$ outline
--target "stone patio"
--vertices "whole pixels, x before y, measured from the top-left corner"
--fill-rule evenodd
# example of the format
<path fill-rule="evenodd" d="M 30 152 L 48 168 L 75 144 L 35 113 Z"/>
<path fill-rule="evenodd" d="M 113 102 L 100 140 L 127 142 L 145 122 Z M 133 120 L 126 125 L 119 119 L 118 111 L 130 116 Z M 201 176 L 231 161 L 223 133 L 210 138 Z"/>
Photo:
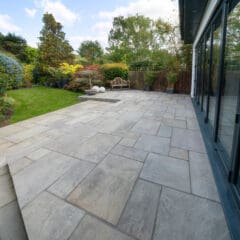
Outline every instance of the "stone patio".
<path fill-rule="evenodd" d="M 185 95 L 169 95 L 164 93 L 135 91 L 113 91 L 97 95 L 97 97 L 121 100 L 115 103 L 89 100 L 63 109 L 9 126 L 0 129 L 0 161 L 2 165 L 7 162 L 9 166 L 26 229 L 30 240 L 174 240 L 225 240 L 230 238 L 222 208 L 212 174 L 211 169 L 190 97 Z M 17 233 L 14 239 L 23 240 L 25 235 Z M 4 199 L 0 198 L 0 206 L 5 206 Z M 0 227 L 3 220 L 0 207 Z"/>

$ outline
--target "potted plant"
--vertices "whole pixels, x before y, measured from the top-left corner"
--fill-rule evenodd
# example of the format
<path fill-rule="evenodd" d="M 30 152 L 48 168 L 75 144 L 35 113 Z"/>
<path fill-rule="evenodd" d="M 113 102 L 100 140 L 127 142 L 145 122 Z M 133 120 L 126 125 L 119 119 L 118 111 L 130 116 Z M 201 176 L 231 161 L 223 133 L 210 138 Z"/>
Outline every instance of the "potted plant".
<path fill-rule="evenodd" d="M 145 91 L 149 91 L 152 90 L 154 82 L 155 82 L 156 78 L 156 73 L 152 71 L 148 71 L 145 73 L 144 80 L 144 89 Z"/>
<path fill-rule="evenodd" d="M 174 86 L 177 81 L 177 73 L 172 71 L 169 71 L 166 75 L 167 80 L 168 84 L 166 91 L 168 93 L 174 93 Z"/>

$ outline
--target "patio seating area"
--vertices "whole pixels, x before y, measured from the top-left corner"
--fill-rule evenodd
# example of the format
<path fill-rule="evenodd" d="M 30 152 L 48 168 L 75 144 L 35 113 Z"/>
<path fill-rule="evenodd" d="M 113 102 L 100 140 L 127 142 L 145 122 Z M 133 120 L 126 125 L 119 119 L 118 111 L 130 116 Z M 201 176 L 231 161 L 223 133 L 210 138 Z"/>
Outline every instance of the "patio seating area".
<path fill-rule="evenodd" d="M 111 91 L 93 96 L 87 101 L 50 113 L 8 126 L 0 129 L 0 165 L 8 163 L 12 177 L 18 201 L 22 214 L 29 240 L 176 240 L 226 240 L 230 237 L 201 134 L 190 97 L 186 95 L 169 94 L 157 92 L 149 92 L 130 90 Z M 22 228 L 17 229 L 12 233 L 12 239 L 22 240 L 17 237 L 26 235 L 21 234 Z M 7 213 L 1 210 L 3 196 L 0 200 L 0 216 Z M 107 101 L 93 101 L 94 97 L 103 99 Z M 121 101 L 111 102 L 106 99 L 115 99 Z"/>

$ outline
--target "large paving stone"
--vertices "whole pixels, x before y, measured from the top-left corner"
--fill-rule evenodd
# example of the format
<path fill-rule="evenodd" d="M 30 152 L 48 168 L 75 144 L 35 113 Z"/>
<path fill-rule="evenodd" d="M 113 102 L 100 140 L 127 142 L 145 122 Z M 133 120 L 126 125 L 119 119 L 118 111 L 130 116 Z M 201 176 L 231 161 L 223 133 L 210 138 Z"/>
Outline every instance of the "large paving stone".
<path fill-rule="evenodd" d="M 165 137 L 170 138 L 172 134 L 172 128 L 170 127 L 164 126 L 160 126 L 159 133 L 158 131 L 158 136 L 163 137 Z"/>
<path fill-rule="evenodd" d="M 190 186 L 189 171 L 188 162 L 184 161 L 178 159 L 165 156 L 151 153 L 152 154 L 149 154 L 144 164 L 140 177 L 144 179 L 148 180 L 167 186 L 171 187 L 188 192 L 190 192 Z"/>
<path fill-rule="evenodd" d="M 14 175 L 13 179 L 20 206 L 21 208 L 26 205 L 29 201 L 33 200 L 38 194 L 50 186 L 54 182 L 71 168 L 79 163 L 79 161 L 70 157 L 53 152 L 52 152 L 35 162 L 30 165 L 20 172 Z"/>
<path fill-rule="evenodd" d="M 195 194 L 204 197 L 217 201 L 219 201 L 218 193 L 217 190 L 216 186 L 212 173 L 207 154 L 198 153 L 190 151 L 189 157 L 190 156 L 189 162 L 190 160 L 190 172 L 192 191 Z"/>
<path fill-rule="evenodd" d="M 141 240 L 150 240 L 151 238 L 154 225 L 155 218 L 155 214 L 157 210 L 158 205 L 158 201 L 161 187 L 151 183 L 141 180 L 139 180 L 136 185 L 128 202 L 123 214 L 120 219 L 119 223 L 119 227 L 122 231 L 127 233 Z"/>
<path fill-rule="evenodd" d="M 67 240 L 80 221 L 84 215 L 83 211 L 71 205 L 47 192 L 43 191 L 37 198 L 24 208 L 22 212 L 26 227 L 29 238 L 29 240 Z"/>
<path fill-rule="evenodd" d="M 153 135 L 156 135 L 158 130 L 161 123 L 160 121 L 149 119 L 140 119 L 132 129 L 132 131 L 142 133 Z"/>
<path fill-rule="evenodd" d="M 181 148 L 188 150 L 194 151 L 197 152 L 201 152 L 205 153 L 206 152 L 205 147 L 200 131 L 185 129 L 174 128 L 173 131 L 171 146 Z"/>
<path fill-rule="evenodd" d="M 204 240 L 208 239 L 215 240 L 215 239 L 222 240 L 230 240 L 230 238 L 221 205 L 215 202 L 173 190 L 163 188 L 160 199 L 160 203 L 156 225 L 155 229 L 154 240 L 164 239 L 165 240 Z"/>
<path fill-rule="evenodd" d="M 138 149 L 133 148 L 124 146 L 118 144 L 112 149 L 111 153 L 122 156 L 133 159 L 139 161 L 144 162 L 145 159 L 148 153 L 148 152 L 143 151 Z"/>
<path fill-rule="evenodd" d="M 171 147 L 170 149 L 169 156 L 172 157 L 180 159 L 187 160 L 189 159 L 189 155 L 188 157 L 189 154 L 187 150 L 179 148 Z"/>
<path fill-rule="evenodd" d="M 14 190 L 14 189 L 10 174 L 9 174 L 7 170 L 3 175 L 0 176 L 0 208 L 5 205 L 14 200 L 16 197 Z"/>
<path fill-rule="evenodd" d="M 119 218 L 128 198 L 142 165 L 140 162 L 139 162 L 122 157 L 119 156 L 109 155 L 99 166 L 88 175 L 70 195 L 67 200 L 107 221 L 113 224 L 117 224 Z"/>
<path fill-rule="evenodd" d="M 66 198 L 71 191 L 81 182 L 83 178 L 85 178 L 88 174 L 95 166 L 95 164 L 89 162 L 79 161 L 79 163 L 78 164 L 73 166 L 70 170 L 56 181 L 48 190 L 49 191 L 58 196 L 62 198 Z"/>
<path fill-rule="evenodd" d="M 117 230 L 113 228 L 93 217 L 88 215 L 86 215 L 80 223 L 72 235 L 69 240 L 120 240 L 133 240 L 132 238 L 125 235 Z"/>
<path fill-rule="evenodd" d="M 150 152 L 158 153 L 166 155 L 168 155 L 169 151 L 170 143 L 170 139 L 161 137 L 146 135 L 142 135 L 139 139 L 135 145 L 135 148 Z"/>
<path fill-rule="evenodd" d="M 9 203 L 0 209 L 0 239 L 3 240 L 28 240 L 27 234 L 26 233 L 25 228 L 21 215 L 18 205 L 16 200 Z"/>
<path fill-rule="evenodd" d="M 74 153 L 74 156 L 84 160 L 89 161 L 95 163 L 97 163 L 103 159 L 109 152 L 114 146 L 116 144 L 120 141 L 121 138 L 117 136 L 114 136 L 106 134 L 101 134 L 99 133 L 82 143 L 78 148 L 76 153 Z"/>
<path fill-rule="evenodd" d="M 30 138 L 39 134 L 48 130 L 48 128 L 44 126 L 38 126 L 28 129 L 26 129 L 23 131 L 17 133 L 13 135 L 7 137 L 5 138 L 9 140 L 17 143 L 29 138 Z"/>
<path fill-rule="evenodd" d="M 32 162 L 33 161 L 25 157 L 23 158 L 21 158 L 9 163 L 9 167 L 11 174 L 12 175 L 13 175 L 22 170 L 26 167 L 30 165 Z"/>
<path fill-rule="evenodd" d="M 186 128 L 186 121 L 182 120 L 178 120 L 169 118 L 163 118 L 162 121 L 163 125 L 171 127 L 182 128 Z"/>

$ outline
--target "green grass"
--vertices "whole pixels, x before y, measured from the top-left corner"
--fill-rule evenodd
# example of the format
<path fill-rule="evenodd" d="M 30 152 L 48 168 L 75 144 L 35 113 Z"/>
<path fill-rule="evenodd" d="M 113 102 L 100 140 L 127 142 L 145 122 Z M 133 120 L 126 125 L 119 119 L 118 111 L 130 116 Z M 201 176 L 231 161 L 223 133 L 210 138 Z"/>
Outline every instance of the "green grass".
<path fill-rule="evenodd" d="M 32 88 L 21 89 L 15 90 L 7 91 L 7 96 L 11 97 L 15 100 L 14 109 L 14 115 L 12 116 L 11 123 L 15 123 L 26 119 L 46 113 L 53 111 L 78 103 L 77 96 L 79 96 L 79 93 L 71 92 L 66 90 L 58 89 L 43 87 L 34 87 Z"/>

